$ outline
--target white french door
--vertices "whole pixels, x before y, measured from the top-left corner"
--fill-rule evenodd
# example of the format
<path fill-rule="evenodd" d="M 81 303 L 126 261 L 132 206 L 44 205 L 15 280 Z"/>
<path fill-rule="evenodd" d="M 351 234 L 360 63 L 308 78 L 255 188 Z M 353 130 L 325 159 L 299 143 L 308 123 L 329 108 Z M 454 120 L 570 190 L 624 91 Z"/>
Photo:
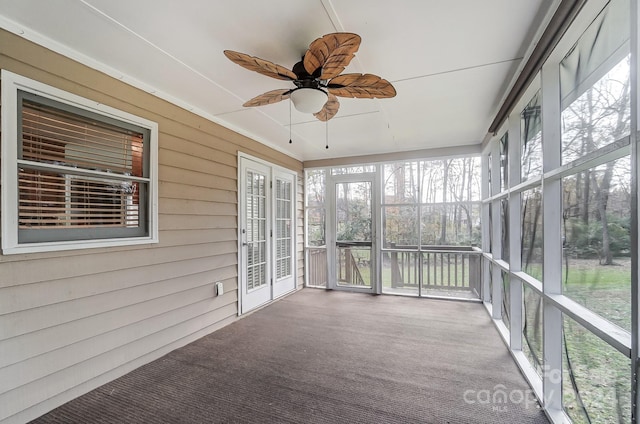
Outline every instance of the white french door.
<path fill-rule="evenodd" d="M 245 313 L 295 289 L 296 260 L 295 247 L 295 174 L 265 162 L 241 156 L 240 160 L 239 197 L 239 270 L 240 288 L 239 293 L 240 313 Z"/>

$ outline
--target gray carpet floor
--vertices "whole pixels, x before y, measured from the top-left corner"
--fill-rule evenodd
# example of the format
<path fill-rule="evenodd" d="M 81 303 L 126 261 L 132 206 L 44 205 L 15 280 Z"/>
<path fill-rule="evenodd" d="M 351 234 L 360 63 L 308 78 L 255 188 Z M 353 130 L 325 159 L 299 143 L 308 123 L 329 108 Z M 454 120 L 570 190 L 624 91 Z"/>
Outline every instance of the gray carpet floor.
<path fill-rule="evenodd" d="M 434 423 L 549 423 L 544 414 L 528 392 L 529 388 L 513 361 L 481 304 L 391 296 L 382 296 L 304 289 L 218 331 L 167 355 L 56 409 L 34 421 L 38 423 Z M 501 392 L 512 397 L 502 404 Z"/>

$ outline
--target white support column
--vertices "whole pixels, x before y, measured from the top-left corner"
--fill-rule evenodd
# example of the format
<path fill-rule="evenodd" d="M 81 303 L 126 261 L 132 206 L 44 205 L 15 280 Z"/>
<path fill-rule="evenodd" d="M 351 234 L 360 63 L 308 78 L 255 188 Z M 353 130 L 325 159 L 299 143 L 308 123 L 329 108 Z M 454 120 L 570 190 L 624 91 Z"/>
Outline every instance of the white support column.
<path fill-rule="evenodd" d="M 491 224 L 492 240 L 491 252 L 494 261 L 501 258 L 502 250 L 501 246 L 502 242 L 501 231 L 501 209 L 500 200 L 492 200 L 491 204 L 492 218 Z M 499 320 L 502 316 L 502 293 L 503 289 L 502 278 L 502 269 L 494 263 L 492 275 L 492 317 Z M 500 151 L 499 140 L 495 139 L 491 143 L 491 152 L 492 162 L 491 167 L 492 171 L 491 190 L 492 194 L 494 195 L 500 192 Z"/>
<path fill-rule="evenodd" d="M 490 248 L 490 238 L 489 213 L 490 203 L 483 203 L 481 207 L 481 218 L 482 252 L 489 252 Z M 481 194 L 483 201 L 489 197 L 489 175 L 488 171 L 489 167 L 489 148 L 481 156 L 482 177 Z M 490 298 L 489 282 L 491 277 L 487 260 L 482 257 L 482 299 L 484 303 L 489 302 Z"/>
<path fill-rule="evenodd" d="M 640 389 L 639 377 L 640 367 L 640 306 L 640 290 L 638 286 L 640 273 L 640 261 L 638 256 L 640 252 L 640 240 L 638 218 L 638 214 L 640 210 L 638 191 L 638 183 L 640 179 L 640 158 L 638 154 L 638 144 L 639 140 L 638 131 L 638 122 L 640 118 L 640 88 L 638 84 L 640 80 L 640 8 L 637 1 L 632 1 L 630 14 L 631 26 L 630 46 L 631 50 L 631 121 L 630 130 L 632 177 L 631 232 L 632 266 L 631 304 L 632 312 L 632 329 L 631 333 L 632 343 L 631 361 L 632 367 L 632 388 L 631 392 L 632 410 L 632 423 L 640 423 L 640 401 L 639 397 Z"/>
<path fill-rule="evenodd" d="M 384 189 L 383 178 L 383 164 L 376 164 L 376 180 L 373 188 L 374 196 L 372 208 L 373 208 L 373 216 L 375 217 L 373 226 L 374 232 L 374 239 L 375 249 L 371 253 L 374 260 L 376 279 L 376 286 L 373 293 L 382 294 L 382 287 L 383 283 L 382 278 L 382 248 L 383 244 L 382 235 L 382 202 Z M 419 282 L 419 293 L 420 293 L 422 281 L 420 277 Z M 418 227 L 417 232 L 420 233 L 419 226 Z"/>
<path fill-rule="evenodd" d="M 521 198 L 520 193 L 509 193 L 509 207 L 509 254 L 510 276 L 510 302 L 511 330 L 510 334 L 511 348 L 515 350 L 522 350 L 523 312 L 522 314 L 523 285 L 522 280 L 512 277 L 513 273 L 521 270 Z M 521 125 L 519 112 L 515 111 L 510 117 L 508 129 L 509 137 L 508 157 L 509 167 L 509 188 L 518 185 L 521 180 Z"/>
<path fill-rule="evenodd" d="M 558 294 L 562 293 L 562 237 L 561 233 L 562 211 L 562 201 L 561 180 L 543 181 L 543 290 L 545 295 Z M 543 173 L 555 169 L 561 165 L 561 130 L 560 83 L 557 63 L 549 62 L 541 70 L 542 104 Z M 543 358 L 544 362 L 543 389 L 545 407 L 551 410 L 562 410 L 562 381 L 557 375 L 561 375 L 562 365 L 562 313 L 550 302 L 545 301 L 543 308 Z"/>

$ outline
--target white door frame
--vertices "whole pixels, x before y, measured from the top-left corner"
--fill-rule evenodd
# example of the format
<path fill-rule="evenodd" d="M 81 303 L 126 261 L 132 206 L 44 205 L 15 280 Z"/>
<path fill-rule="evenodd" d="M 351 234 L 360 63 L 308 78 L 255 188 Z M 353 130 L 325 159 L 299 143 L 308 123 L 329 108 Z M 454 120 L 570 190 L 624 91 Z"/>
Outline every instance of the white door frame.
<path fill-rule="evenodd" d="M 327 271 L 328 280 L 327 283 L 327 289 L 349 291 L 367 293 L 381 293 L 381 286 L 378 262 L 378 233 L 379 195 L 379 186 L 377 173 L 347 174 L 333 175 L 327 174 L 326 181 L 327 196 L 326 227 Z M 371 182 L 371 255 L 371 287 L 341 286 L 337 285 L 336 264 L 337 260 L 336 255 L 336 185 L 342 183 L 348 183 L 351 182 Z"/>
<path fill-rule="evenodd" d="M 297 174 L 293 171 L 273 164 L 253 156 L 238 152 L 238 232 L 237 236 L 238 246 L 238 315 L 242 315 L 294 290 L 297 288 L 297 245 L 296 241 L 297 233 Z M 248 248 L 246 234 L 246 185 L 245 174 L 247 169 L 252 167 L 266 175 L 266 200 L 265 204 L 267 245 L 266 260 L 267 264 L 266 271 L 267 284 L 262 295 L 256 297 L 247 291 Z M 276 225 L 276 206 L 274 201 L 275 195 L 272 183 L 277 178 L 291 183 L 291 215 L 292 219 L 291 238 L 291 274 L 285 278 L 276 281 L 276 246 L 274 232 Z"/>

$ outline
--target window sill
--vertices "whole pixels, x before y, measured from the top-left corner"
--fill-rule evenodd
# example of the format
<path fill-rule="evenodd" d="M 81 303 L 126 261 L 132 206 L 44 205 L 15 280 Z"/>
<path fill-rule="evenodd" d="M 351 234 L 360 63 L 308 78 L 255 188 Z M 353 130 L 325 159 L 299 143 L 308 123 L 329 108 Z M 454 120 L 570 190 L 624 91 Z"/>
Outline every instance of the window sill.
<path fill-rule="evenodd" d="M 137 237 L 135 238 L 107 239 L 61 242 L 37 243 L 24 244 L 12 246 L 3 246 L 2 251 L 2 255 L 8 255 L 32 253 L 63 251 L 83 249 L 111 247 L 136 245 L 151 244 L 155 244 L 159 243 L 158 237 Z"/>

